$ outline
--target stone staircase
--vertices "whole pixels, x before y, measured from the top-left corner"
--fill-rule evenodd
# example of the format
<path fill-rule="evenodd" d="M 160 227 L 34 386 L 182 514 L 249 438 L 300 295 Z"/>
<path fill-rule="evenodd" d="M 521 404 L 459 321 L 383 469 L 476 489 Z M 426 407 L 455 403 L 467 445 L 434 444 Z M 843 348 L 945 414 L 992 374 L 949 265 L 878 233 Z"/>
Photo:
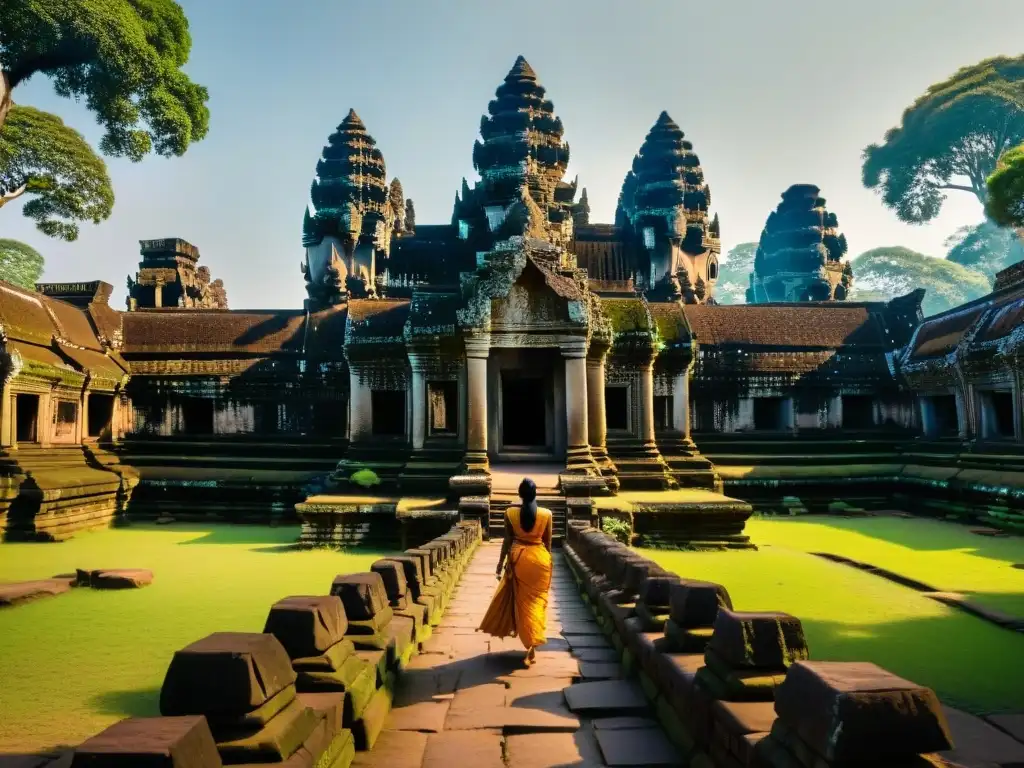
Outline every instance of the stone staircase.
<path fill-rule="evenodd" d="M 558 489 L 548 488 L 538 488 L 538 506 L 549 509 L 553 516 L 553 543 L 561 541 L 565 537 L 567 521 L 567 510 L 565 498 Z M 488 525 L 488 536 L 493 540 L 502 538 L 504 534 L 504 515 L 509 506 L 518 505 L 520 501 L 518 495 L 513 492 L 497 490 L 493 492 L 490 498 L 490 507 Z"/>

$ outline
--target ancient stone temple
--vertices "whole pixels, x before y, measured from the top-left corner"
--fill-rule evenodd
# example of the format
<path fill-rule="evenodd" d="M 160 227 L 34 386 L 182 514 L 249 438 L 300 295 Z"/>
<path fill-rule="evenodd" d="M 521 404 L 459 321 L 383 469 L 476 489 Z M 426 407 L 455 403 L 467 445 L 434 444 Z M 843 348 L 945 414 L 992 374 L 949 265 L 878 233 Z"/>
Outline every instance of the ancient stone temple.
<path fill-rule="evenodd" d="M 127 312 L 110 309 L 106 284 L 41 285 L 35 294 L 0 283 L 0 370 L 3 374 L 0 498 L 8 532 L 43 530 L 52 511 L 89 508 L 84 519 L 107 522 L 119 512 L 137 518 L 271 522 L 301 518 L 306 543 L 391 545 L 434 536 L 456 519 L 478 519 L 496 535 L 521 475 L 532 474 L 562 536 L 572 519 L 626 523 L 636 541 L 652 545 L 747 546 L 742 529 L 754 503 L 765 509 L 887 504 L 897 495 L 955 510 L 1024 506 L 1024 473 L 986 474 L 1024 439 L 1018 388 L 1019 268 L 1002 273 L 992 296 L 923 322 L 920 291 L 885 303 L 845 301 L 852 280 L 836 218 L 810 184 L 791 187 L 767 221 L 757 255 L 748 306 L 715 305 L 721 228 L 695 148 L 666 112 L 657 117 L 628 168 L 613 223 L 593 223 L 586 188 L 565 178 L 570 155 L 563 125 L 531 65 L 519 57 L 487 106 L 471 153 L 479 179 L 461 182 L 447 223 L 423 224 L 363 121 L 351 110 L 328 139 L 314 170 L 302 231 L 305 306 L 273 311 L 226 309 L 223 287 L 198 265 L 197 248 L 179 239 L 145 241 Z M 62 472 L 57 454 L 95 474 Z"/>
<path fill-rule="evenodd" d="M 817 186 L 797 183 L 786 190 L 778 207 L 769 217 L 761 236 L 747 294 L 747 303 L 789 302 L 846 300 L 852 285 L 853 275 L 849 263 L 842 260 L 848 250 L 845 236 L 839 233 L 837 216 L 828 210 Z"/>
<path fill-rule="evenodd" d="M 200 256 L 197 248 L 184 240 L 174 238 L 168 239 L 141 241 L 142 260 L 135 278 L 128 277 L 128 309 L 173 307 L 227 309 L 227 299 L 223 281 L 219 279 L 212 280 L 208 267 L 196 265 Z"/>

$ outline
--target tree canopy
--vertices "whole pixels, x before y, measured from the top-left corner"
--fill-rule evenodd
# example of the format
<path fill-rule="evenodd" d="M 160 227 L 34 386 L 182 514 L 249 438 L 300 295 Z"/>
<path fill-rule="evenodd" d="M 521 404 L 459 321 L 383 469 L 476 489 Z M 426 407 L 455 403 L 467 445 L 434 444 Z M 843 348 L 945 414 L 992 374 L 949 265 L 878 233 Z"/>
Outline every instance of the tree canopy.
<path fill-rule="evenodd" d="M 34 290 L 35 285 L 41 277 L 44 266 L 44 257 L 30 246 L 22 242 L 9 239 L 0 239 L 0 279 L 4 280 L 29 290 Z"/>
<path fill-rule="evenodd" d="M 946 240 L 948 260 L 970 269 L 983 273 L 991 279 L 998 272 L 1024 258 L 1024 245 L 1016 236 L 1013 230 L 1001 228 L 991 221 L 986 220 L 977 225 L 961 227 Z"/>
<path fill-rule="evenodd" d="M 746 302 L 746 292 L 749 286 L 750 275 L 753 270 L 754 260 L 758 245 L 757 241 L 738 244 L 730 249 L 719 265 L 719 275 L 715 286 L 714 297 L 717 302 L 723 304 L 742 304 Z"/>
<path fill-rule="evenodd" d="M 0 127 L 11 104 L 11 90 L 39 72 L 50 77 L 59 96 L 83 99 L 105 130 L 100 149 L 110 156 L 125 156 L 136 162 L 151 151 L 166 156 L 181 156 L 192 142 L 201 140 L 208 131 L 207 89 L 192 82 L 181 69 L 188 59 L 192 45 L 187 20 L 179 4 L 171 0 L 5 0 L 0 6 Z"/>
<path fill-rule="evenodd" d="M 857 278 L 850 296 L 851 301 L 887 300 L 906 294 L 918 288 L 926 289 L 922 307 L 926 316 L 938 313 L 989 293 L 992 287 L 986 276 L 945 259 L 933 257 L 899 246 L 875 248 L 852 259 L 852 266 Z"/>
<path fill-rule="evenodd" d="M 987 180 L 988 198 L 986 206 L 986 214 L 1000 226 L 1024 228 L 1024 142 L 1018 146 L 1008 151 L 1001 157 L 996 170 Z"/>
<path fill-rule="evenodd" d="M 924 223 L 937 217 L 948 191 L 963 191 L 974 195 L 984 206 L 987 198 L 986 182 L 1004 151 L 1024 141 L 1024 56 L 992 58 L 961 69 L 949 78 L 932 86 L 903 113 L 901 124 L 886 133 L 884 143 L 870 145 L 864 150 L 862 172 L 864 186 L 879 191 L 886 206 L 892 208 L 900 219 L 909 223 Z"/>
<path fill-rule="evenodd" d="M 0 208 L 24 195 L 29 198 L 23 207 L 23 214 L 36 221 L 38 229 L 47 235 L 69 241 L 75 240 L 79 235 L 78 221 L 91 221 L 96 224 L 109 217 L 113 207 L 114 195 L 105 164 L 78 132 L 67 126 L 57 116 L 28 107 L 16 105 L 11 110 L 5 123 L 0 129 Z"/>

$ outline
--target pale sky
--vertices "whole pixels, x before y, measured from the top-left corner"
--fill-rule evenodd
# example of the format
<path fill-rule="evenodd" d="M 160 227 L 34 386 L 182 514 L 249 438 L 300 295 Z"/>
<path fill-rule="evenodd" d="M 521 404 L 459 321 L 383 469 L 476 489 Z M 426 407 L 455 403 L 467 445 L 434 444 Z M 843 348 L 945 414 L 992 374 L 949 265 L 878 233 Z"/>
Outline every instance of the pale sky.
<path fill-rule="evenodd" d="M 180 236 L 197 246 L 214 276 L 224 278 L 231 308 L 299 308 L 305 295 L 300 269 L 302 215 L 321 147 L 352 106 L 382 149 L 390 178 L 397 175 L 415 202 L 418 223 L 447 223 L 461 178 L 476 179 L 470 152 L 488 102 L 519 53 L 531 62 L 565 126 L 573 157 L 567 179 L 577 175 L 589 192 L 593 221 L 611 221 L 622 178 L 660 110 L 667 110 L 694 143 L 712 192 L 712 209 L 721 216 L 723 249 L 757 237 L 783 189 L 794 183 L 817 183 L 850 242 L 851 256 L 882 245 L 903 245 L 932 255 L 944 255 L 943 240 L 959 226 L 980 221 L 981 207 L 968 195 L 954 192 L 937 220 L 925 226 L 904 226 L 861 183 L 860 152 L 899 122 L 901 113 L 927 86 L 980 59 L 1024 50 L 1024 0 L 729 0 L 558 0 L 428 0 L 180 0 L 192 25 L 193 49 L 187 72 L 210 90 L 211 133 L 180 159 L 108 160 L 117 200 L 113 216 L 99 226 L 85 225 L 77 243 L 46 239 L 12 204 L 0 211 L 0 236 L 26 240 L 46 256 L 46 281 L 105 280 L 115 285 L 114 302 L 123 307 L 125 278 L 137 270 L 139 240 Z M 15 101 L 56 112 L 97 146 L 101 133 L 85 107 L 54 96 L 49 80 L 38 77 L 14 91 Z"/>

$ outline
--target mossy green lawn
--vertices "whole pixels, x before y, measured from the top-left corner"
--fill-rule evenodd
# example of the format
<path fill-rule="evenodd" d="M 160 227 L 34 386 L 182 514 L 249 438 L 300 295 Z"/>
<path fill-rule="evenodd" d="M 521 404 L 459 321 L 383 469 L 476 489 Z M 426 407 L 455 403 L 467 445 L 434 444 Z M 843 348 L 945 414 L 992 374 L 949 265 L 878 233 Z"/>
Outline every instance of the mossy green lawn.
<path fill-rule="evenodd" d="M 1024 539 L 987 539 L 970 533 L 966 527 L 919 519 L 877 518 L 852 520 L 820 517 L 821 523 L 809 520 L 753 519 L 746 528 L 760 551 L 698 552 L 645 551 L 647 555 L 681 576 L 719 582 L 729 588 L 736 610 L 775 610 L 797 615 L 804 624 L 812 660 L 871 661 L 912 681 L 932 687 L 947 704 L 978 713 L 1024 709 L 1024 687 L 1018 661 L 1024 653 L 1024 637 L 932 600 L 915 591 L 854 568 L 815 557 L 808 552 L 829 552 L 860 560 L 930 583 L 938 588 L 977 591 L 987 604 L 998 603 L 1006 610 L 1020 605 L 1024 594 L 1021 572 L 1009 566 L 1024 559 Z"/>
<path fill-rule="evenodd" d="M 214 631 L 261 631 L 270 606 L 279 598 L 300 594 L 326 594 L 335 575 L 366 570 L 381 553 L 338 553 L 325 550 L 297 551 L 291 548 L 299 535 L 295 527 L 208 526 L 203 528 L 135 526 L 128 528 L 85 534 L 60 544 L 0 544 L 0 582 L 45 578 L 77 568 L 150 568 L 156 576 L 152 585 L 140 590 L 111 591 L 79 590 L 0 611 L 0 753 L 39 751 L 61 745 L 75 745 L 125 716 L 158 714 L 158 691 L 173 652 Z"/>

